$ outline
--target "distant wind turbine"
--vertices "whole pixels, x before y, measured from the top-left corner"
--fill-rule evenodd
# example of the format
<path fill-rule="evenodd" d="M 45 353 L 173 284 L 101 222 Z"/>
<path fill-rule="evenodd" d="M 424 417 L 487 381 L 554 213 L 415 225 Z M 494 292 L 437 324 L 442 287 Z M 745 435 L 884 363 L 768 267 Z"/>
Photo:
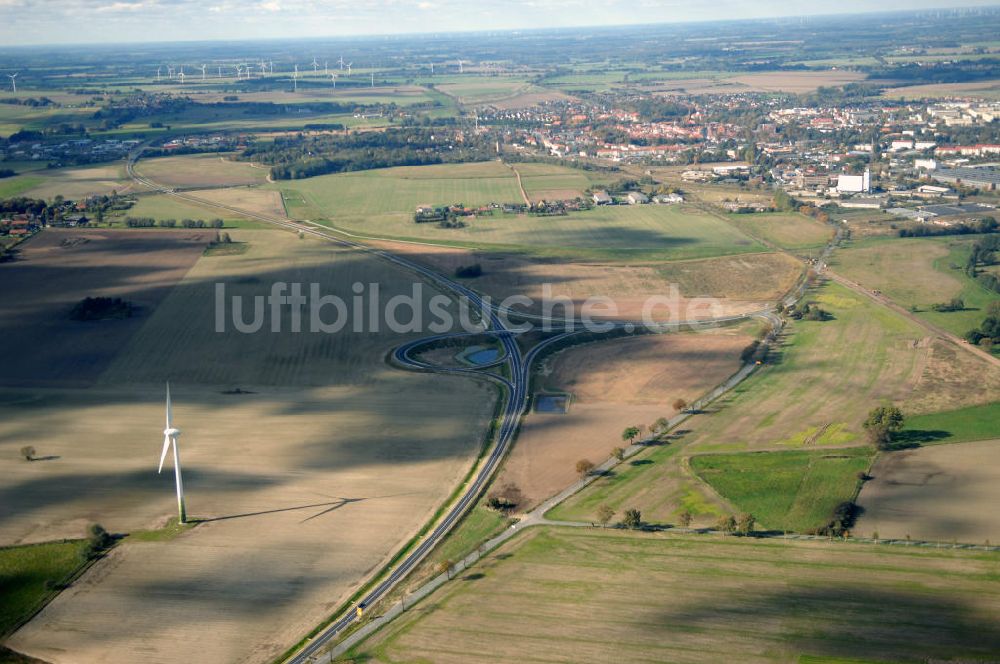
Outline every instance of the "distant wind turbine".
<path fill-rule="evenodd" d="M 298 65 L 296 64 L 294 65 L 293 82 L 293 92 L 297 92 L 297 79 L 299 74 L 298 69 Z"/>
<path fill-rule="evenodd" d="M 160 82 L 161 78 L 161 73 L 162 67 L 158 67 L 156 74 L 156 78 L 157 82 Z"/>
<path fill-rule="evenodd" d="M 318 72 L 319 63 L 318 62 L 316 58 L 315 56 L 311 64 L 313 65 L 314 73 Z"/>
<path fill-rule="evenodd" d="M 330 74 L 334 90 L 336 88 L 336 84 L 337 74 L 335 73 L 331 73 L 333 74 Z"/>
<path fill-rule="evenodd" d="M 203 64 L 200 68 L 202 73 L 202 80 L 205 80 L 206 76 L 206 71 L 207 65 Z"/>
<path fill-rule="evenodd" d="M 7 76 L 11 79 L 12 90 L 15 94 L 17 92 L 16 83 L 16 76 L 17 78 L 19 72 L 15 72 L 14 74 L 10 74 Z"/>
<path fill-rule="evenodd" d="M 169 448 L 173 446 L 173 457 L 175 472 L 175 480 L 180 523 L 186 523 L 186 510 L 184 500 L 183 487 L 180 464 L 179 449 L 177 440 L 180 435 L 181 431 L 172 425 L 172 410 L 169 383 L 168 381 L 166 389 L 166 420 L 164 432 L 164 441 L 158 470 L 158 474 L 161 473 Z"/>

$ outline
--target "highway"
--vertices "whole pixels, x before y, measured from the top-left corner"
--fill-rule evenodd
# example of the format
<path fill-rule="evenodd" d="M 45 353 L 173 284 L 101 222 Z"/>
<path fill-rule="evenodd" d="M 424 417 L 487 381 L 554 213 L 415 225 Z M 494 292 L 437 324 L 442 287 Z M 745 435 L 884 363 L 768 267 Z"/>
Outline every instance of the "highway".
<path fill-rule="evenodd" d="M 395 363 L 409 369 L 459 375 L 469 375 L 492 381 L 501 386 L 503 402 L 494 444 L 472 480 L 444 516 L 357 604 L 367 608 L 390 593 L 400 581 L 426 557 L 477 500 L 489 483 L 512 443 L 521 418 L 528 404 L 531 364 L 548 346 L 579 332 L 559 332 L 534 346 L 525 354 L 504 319 L 507 314 L 515 314 L 519 317 L 577 329 L 579 321 L 561 320 L 508 310 L 491 303 L 487 304 L 477 292 L 418 263 L 354 240 L 349 233 L 325 228 L 314 223 L 294 221 L 271 215 L 256 213 L 202 199 L 161 185 L 137 173 L 134 165 L 145 149 L 145 144 L 130 154 L 127 163 L 127 172 L 134 181 L 157 192 L 201 205 L 223 210 L 370 254 L 417 274 L 456 296 L 465 298 L 484 315 L 482 332 L 437 335 L 408 342 L 395 349 L 392 356 Z M 432 342 L 471 334 L 496 336 L 503 349 L 502 356 L 488 366 L 463 368 L 434 366 L 414 359 L 411 355 L 419 346 Z M 359 619 L 354 606 L 348 608 L 287 661 L 296 664 L 305 664 L 326 650 L 334 639 Z M 758 312 L 706 320 L 666 322 L 655 326 L 659 330 L 677 329 L 686 326 L 714 326 L 755 317 L 773 317 L 771 309 Z M 612 325 L 631 331 L 644 324 L 636 321 L 616 321 Z M 506 367 L 508 378 L 486 370 L 501 366 Z"/>

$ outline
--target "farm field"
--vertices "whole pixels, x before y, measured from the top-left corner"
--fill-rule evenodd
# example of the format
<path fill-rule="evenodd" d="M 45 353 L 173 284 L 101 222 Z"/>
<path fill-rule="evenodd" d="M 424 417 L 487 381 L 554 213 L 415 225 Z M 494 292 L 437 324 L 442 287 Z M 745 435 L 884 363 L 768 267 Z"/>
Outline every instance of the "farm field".
<path fill-rule="evenodd" d="M 20 245 L 19 260 L 0 264 L 0 333 L 12 347 L 31 351 L 6 354 L 0 370 L 0 385 L 13 386 L 47 385 L 86 386 L 94 383 L 128 339 L 138 332 L 173 288 L 198 260 L 213 234 L 206 231 L 129 231 L 48 229 Z M 84 297 L 123 297 L 135 306 L 132 318 L 93 322 L 72 321 L 69 316 L 70 309 Z"/>
<path fill-rule="evenodd" d="M 462 104 L 474 105 L 479 104 L 487 104 L 513 97 L 521 93 L 525 93 L 535 88 L 522 79 L 473 79 L 459 82 L 439 84 L 435 85 L 435 89 L 458 100 Z"/>
<path fill-rule="evenodd" d="M 907 238 L 873 239 L 854 242 L 837 252 L 832 262 L 835 271 L 867 288 L 880 290 L 889 298 L 903 307 L 916 307 L 917 315 L 959 336 L 971 329 L 979 327 L 985 317 L 985 309 L 991 301 L 1000 300 L 1000 295 L 992 293 L 967 276 L 963 270 L 975 239 L 961 238 Z M 930 309 L 933 303 L 946 303 L 956 296 L 964 301 L 966 310 L 951 312 L 935 312 Z"/>
<path fill-rule="evenodd" d="M 734 94 L 746 92 L 783 92 L 795 94 L 804 94 L 812 92 L 823 86 L 840 86 L 865 79 L 866 75 L 858 72 L 826 70 L 828 71 L 795 71 L 740 73 L 724 72 L 705 72 L 703 76 L 655 82 L 648 86 L 652 91 L 664 94 L 684 93 L 691 95 L 722 94 Z"/>
<path fill-rule="evenodd" d="M 81 199 L 94 195 L 106 195 L 116 191 L 120 194 L 131 193 L 137 186 L 126 176 L 123 164 L 117 161 L 112 163 L 57 169 L 50 169 L 35 171 L 23 177 L 32 182 L 32 186 L 19 193 L 36 198 L 51 199 L 58 195 L 71 200 Z"/>
<path fill-rule="evenodd" d="M 521 182 L 531 202 L 543 200 L 564 200 L 585 196 L 584 191 L 596 183 L 607 182 L 609 177 L 605 174 L 547 164 L 525 163 L 516 163 L 511 166 L 521 175 Z"/>
<path fill-rule="evenodd" d="M 11 648 L 53 662 L 129 662 L 141 651 L 147 661 L 271 661 L 324 618 L 427 521 L 466 473 L 479 452 L 494 402 L 494 390 L 479 382 L 408 373 L 384 365 L 385 352 L 409 337 L 386 330 L 376 333 L 290 333 L 287 312 L 280 333 L 215 332 L 214 283 L 225 283 L 229 295 L 268 293 L 271 280 L 322 284 L 324 294 L 347 294 L 353 281 L 380 281 L 383 298 L 410 291 L 410 275 L 369 257 L 282 232 L 233 232 L 234 239 L 251 245 L 245 255 L 201 257 L 133 335 L 90 389 L 22 388 L 0 390 L 0 519 L 5 544 L 80 535 L 87 522 L 98 521 L 118 533 L 162 526 L 175 511 L 171 470 L 156 475 L 165 379 L 171 379 L 175 419 L 185 433 L 182 445 L 188 510 L 200 523 L 168 540 L 130 537 L 8 641 Z M 43 461 L 25 462 L 15 454 L 28 432 Z M 207 631 L 214 636 L 209 642 L 195 637 Z"/>
<path fill-rule="evenodd" d="M 260 226 L 263 222 L 258 222 L 234 213 L 226 212 L 210 206 L 203 206 L 191 201 L 181 199 L 165 194 L 152 194 L 138 197 L 137 202 L 122 216 L 141 217 L 146 217 L 158 220 L 173 219 L 179 223 L 184 219 L 201 220 L 207 222 L 221 217 L 227 222 L 227 226 L 234 225 L 254 227 Z M 252 205 L 246 209 L 253 210 Z"/>
<path fill-rule="evenodd" d="M 552 518 L 592 520 L 597 507 L 604 502 L 617 510 L 638 506 L 649 521 L 673 523 L 681 509 L 693 513 L 697 524 L 710 525 L 725 506 L 699 486 L 684 468 L 683 457 L 697 454 L 757 450 L 831 448 L 866 444 L 860 425 L 869 410 L 882 402 L 896 403 L 909 417 L 996 401 L 1000 392 L 1000 370 L 946 343 L 925 337 L 922 329 L 867 299 L 835 284 L 827 284 L 808 299 L 817 302 L 835 318 L 824 322 L 793 321 L 777 352 L 760 371 L 710 407 L 707 412 L 690 420 L 668 445 L 655 446 L 641 457 L 651 463 L 619 467 L 613 477 L 603 478 L 552 511 Z"/>
<path fill-rule="evenodd" d="M 651 335 L 593 343 L 561 351 L 545 361 L 534 387 L 534 392 L 567 392 L 573 395 L 568 414 L 530 413 L 525 419 L 517 441 L 495 486 L 514 482 L 526 497 L 521 509 L 528 509 L 577 480 L 575 463 L 582 458 L 598 464 L 609 458 L 614 447 L 628 447 L 621 437 L 623 429 L 633 425 L 648 425 L 660 417 L 671 417 L 676 414 L 671 405 L 678 397 L 692 402 L 740 369 L 739 353 L 753 338 L 747 326 L 701 333 Z"/>
<path fill-rule="evenodd" d="M 23 620 L 54 592 L 47 586 L 63 583 L 83 565 L 82 554 L 88 544 L 83 540 L 68 540 L 37 545 L 6 547 L 0 548 L 0 576 L 3 601 L 0 605 L 0 638 L 6 636 Z M 0 658 L 4 654 L 0 648 Z"/>
<path fill-rule="evenodd" d="M 833 235 L 833 228 L 806 216 L 795 213 L 775 213 L 773 214 L 754 214 L 730 215 L 730 218 L 736 226 L 753 236 L 762 238 L 784 249 L 807 254 L 814 253 L 823 248 Z"/>
<path fill-rule="evenodd" d="M 210 202 L 235 208 L 239 210 L 257 214 L 285 217 L 285 209 L 280 192 L 272 190 L 253 187 L 228 187 L 219 189 L 194 190 L 186 193 L 192 196 Z M 218 215 L 226 215 L 233 216 L 237 213 L 214 209 Z M 266 224 L 266 222 L 257 222 L 253 220 L 248 220 L 254 223 Z"/>
<path fill-rule="evenodd" d="M 657 304 L 649 310 L 655 320 L 669 319 L 671 315 L 683 320 L 758 312 L 779 299 L 795 282 L 801 271 L 801 264 L 786 255 L 759 253 L 649 265 L 632 265 L 572 262 L 567 259 L 538 258 L 492 250 L 479 250 L 372 240 L 374 245 L 412 258 L 446 274 L 453 274 L 458 267 L 479 264 L 483 270 L 482 276 L 465 281 L 469 286 L 499 301 L 514 295 L 526 295 L 534 302 L 529 306 L 517 305 L 517 309 L 543 313 L 542 302 L 548 287 L 552 297 L 563 297 L 571 299 L 578 315 L 589 297 L 607 297 L 614 303 L 613 310 L 597 306 L 591 311 L 592 317 L 641 320 L 647 301 Z M 561 310 L 560 305 L 552 309 L 558 314 Z"/>
<path fill-rule="evenodd" d="M 228 159 L 229 155 L 213 154 L 194 154 L 144 159 L 135 167 L 139 173 L 150 178 L 159 184 L 171 187 L 202 188 L 221 186 L 260 184 L 265 182 L 268 172 L 267 168 L 258 167 L 248 162 L 234 161 Z"/>
<path fill-rule="evenodd" d="M 909 442 L 917 442 L 921 444 L 946 443 L 953 443 L 996 438 L 1000 438 L 1000 402 L 948 411 L 930 413 L 907 418 L 905 431 L 900 434 Z"/>
<path fill-rule="evenodd" d="M 1000 609 L 1000 583 L 995 579 L 999 554 L 820 542 L 779 541 L 664 534 L 638 534 L 599 529 L 536 527 L 525 532 L 338 661 L 415 662 L 522 661 L 525 645 L 530 643 L 533 657 L 546 662 L 594 661 L 751 662 L 879 662 L 938 658 L 989 659 L 1000 647 L 1000 635 L 994 617 Z"/>
<path fill-rule="evenodd" d="M 993 508 L 1000 500 L 1000 469 L 995 462 L 1000 451 L 1000 440 L 985 440 L 951 445 L 940 445 L 881 454 L 872 471 L 873 480 L 865 484 L 857 502 L 865 509 L 855 530 L 869 537 L 875 531 L 882 538 L 904 539 L 908 536 L 919 540 L 977 543 L 1000 541 L 1000 514 Z"/>
<path fill-rule="evenodd" d="M 690 458 L 691 469 L 703 480 L 709 484 L 734 507 L 734 512 L 750 512 L 757 520 L 758 528 L 805 532 L 825 525 L 838 503 L 853 500 L 859 483 L 857 473 L 868 470 L 874 452 L 868 446 L 821 451 L 801 450 L 749 453 L 696 455 Z"/>
<path fill-rule="evenodd" d="M 562 217 L 541 217 L 508 215 L 482 216 L 470 220 L 467 228 L 443 230 L 433 223 L 417 224 L 412 221 L 416 206 L 461 202 L 467 205 L 484 205 L 490 202 L 516 202 L 522 200 L 512 171 L 498 161 L 479 164 L 400 168 L 316 177 L 279 185 L 289 201 L 304 201 L 304 207 L 289 209 L 294 216 L 308 216 L 311 210 L 341 229 L 387 239 L 417 240 L 456 246 L 483 247 L 542 256 L 569 257 L 585 260 L 671 260 L 762 252 L 764 248 L 726 223 L 706 213 L 686 206 L 607 206 Z"/>
<path fill-rule="evenodd" d="M 989 100 L 1000 99 L 1000 78 L 991 80 L 975 81 L 959 83 L 941 83 L 917 85 L 889 88 L 882 95 L 890 99 L 913 100 L 946 97 L 956 97 L 979 98 Z"/>

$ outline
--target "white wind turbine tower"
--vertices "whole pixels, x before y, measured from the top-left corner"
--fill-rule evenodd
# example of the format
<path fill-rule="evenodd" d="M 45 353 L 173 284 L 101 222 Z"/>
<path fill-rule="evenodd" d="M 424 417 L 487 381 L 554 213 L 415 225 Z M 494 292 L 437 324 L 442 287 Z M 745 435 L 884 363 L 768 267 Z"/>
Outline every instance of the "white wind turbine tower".
<path fill-rule="evenodd" d="M 312 63 L 311 63 L 314 69 L 314 74 L 318 72 L 319 63 L 318 62 L 315 56 L 313 60 Z"/>
<path fill-rule="evenodd" d="M 220 63 L 218 66 L 218 78 L 222 79 L 222 67 Z"/>
<path fill-rule="evenodd" d="M 346 64 L 347 70 L 347 76 L 350 77 L 351 75 L 351 68 L 353 63 L 348 63 Z"/>
<path fill-rule="evenodd" d="M 175 474 L 175 480 L 179 514 L 179 520 L 181 524 L 186 523 L 186 512 L 184 500 L 178 443 L 177 440 L 181 432 L 172 425 L 172 412 L 169 383 L 168 381 L 166 389 L 166 420 L 164 432 L 164 440 L 158 472 L 161 473 L 168 450 L 172 445 Z"/>
<path fill-rule="evenodd" d="M 344 60 L 342 55 L 340 55 L 339 60 L 339 66 L 340 70 L 343 70 L 345 65 Z"/>
<path fill-rule="evenodd" d="M 299 74 L 298 71 L 298 64 L 294 65 L 293 80 L 293 92 L 297 92 L 297 79 Z"/>
<path fill-rule="evenodd" d="M 267 72 L 267 68 L 266 64 L 262 60 L 259 65 L 261 77 L 265 76 Z"/>
<path fill-rule="evenodd" d="M 329 63 L 327 59 L 324 62 L 324 75 L 329 75 L 329 66 L 328 68 Z"/>
<path fill-rule="evenodd" d="M 333 74 L 330 74 L 332 82 L 333 87 L 334 89 L 336 88 L 336 84 L 337 74 L 335 73 L 331 73 Z"/>
<path fill-rule="evenodd" d="M 371 74 L 371 87 L 373 88 L 375 87 L 374 74 L 374 70 Z"/>
<path fill-rule="evenodd" d="M 160 83 L 161 77 L 161 73 L 162 67 L 158 67 L 156 75 L 156 81 Z"/>
<path fill-rule="evenodd" d="M 206 80 L 206 71 L 207 65 L 203 64 L 200 68 L 202 73 L 202 80 Z"/>
<path fill-rule="evenodd" d="M 15 72 L 14 74 L 9 74 L 8 77 L 10 78 L 13 92 L 16 93 L 17 90 L 16 85 L 16 76 L 17 78 L 19 72 Z"/>
<path fill-rule="evenodd" d="M 182 67 L 181 70 L 177 75 L 180 80 L 181 85 L 183 85 L 185 81 L 185 75 Z"/>

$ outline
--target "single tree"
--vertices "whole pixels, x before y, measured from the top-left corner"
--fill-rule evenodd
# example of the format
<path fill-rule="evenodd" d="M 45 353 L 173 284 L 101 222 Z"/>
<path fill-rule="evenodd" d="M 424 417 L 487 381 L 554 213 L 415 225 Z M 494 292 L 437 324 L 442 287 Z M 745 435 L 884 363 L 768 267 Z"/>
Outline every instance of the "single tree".
<path fill-rule="evenodd" d="M 625 510 L 621 524 L 625 527 L 631 529 L 636 529 L 640 527 L 642 522 L 641 514 L 640 510 L 633 508 Z"/>
<path fill-rule="evenodd" d="M 641 431 L 640 427 L 634 426 L 630 426 L 625 428 L 622 434 L 622 440 L 627 442 L 631 445 L 634 439 L 640 435 Z"/>
<path fill-rule="evenodd" d="M 881 406 L 872 410 L 863 424 L 870 441 L 879 449 L 887 449 L 891 444 L 893 435 L 902 428 L 904 421 L 904 416 L 898 407 L 892 406 Z"/>
<path fill-rule="evenodd" d="M 606 527 L 615 514 L 615 510 L 606 504 L 602 504 L 597 509 L 597 514 L 598 522 L 601 523 L 602 527 Z"/>
<path fill-rule="evenodd" d="M 586 459 L 580 459 L 576 464 L 576 472 L 582 477 L 586 477 L 592 472 L 595 467 L 593 463 Z"/>
<path fill-rule="evenodd" d="M 739 533 L 745 536 L 749 534 L 753 531 L 755 523 L 755 519 L 751 513 L 742 513 L 738 516 L 736 525 Z"/>
<path fill-rule="evenodd" d="M 686 410 L 689 404 L 682 398 L 678 398 L 672 404 L 675 411 L 682 412 Z"/>
<path fill-rule="evenodd" d="M 612 451 L 612 455 L 620 462 L 624 460 L 625 454 L 625 450 L 620 447 L 615 447 Z"/>
<path fill-rule="evenodd" d="M 686 528 L 690 526 L 692 522 L 693 518 L 691 514 L 688 510 L 682 510 L 678 516 L 678 522 L 681 526 Z"/>
<path fill-rule="evenodd" d="M 34 447 L 30 445 L 27 445 L 20 448 L 20 454 L 24 457 L 26 461 L 33 461 L 36 456 L 36 451 Z"/>

